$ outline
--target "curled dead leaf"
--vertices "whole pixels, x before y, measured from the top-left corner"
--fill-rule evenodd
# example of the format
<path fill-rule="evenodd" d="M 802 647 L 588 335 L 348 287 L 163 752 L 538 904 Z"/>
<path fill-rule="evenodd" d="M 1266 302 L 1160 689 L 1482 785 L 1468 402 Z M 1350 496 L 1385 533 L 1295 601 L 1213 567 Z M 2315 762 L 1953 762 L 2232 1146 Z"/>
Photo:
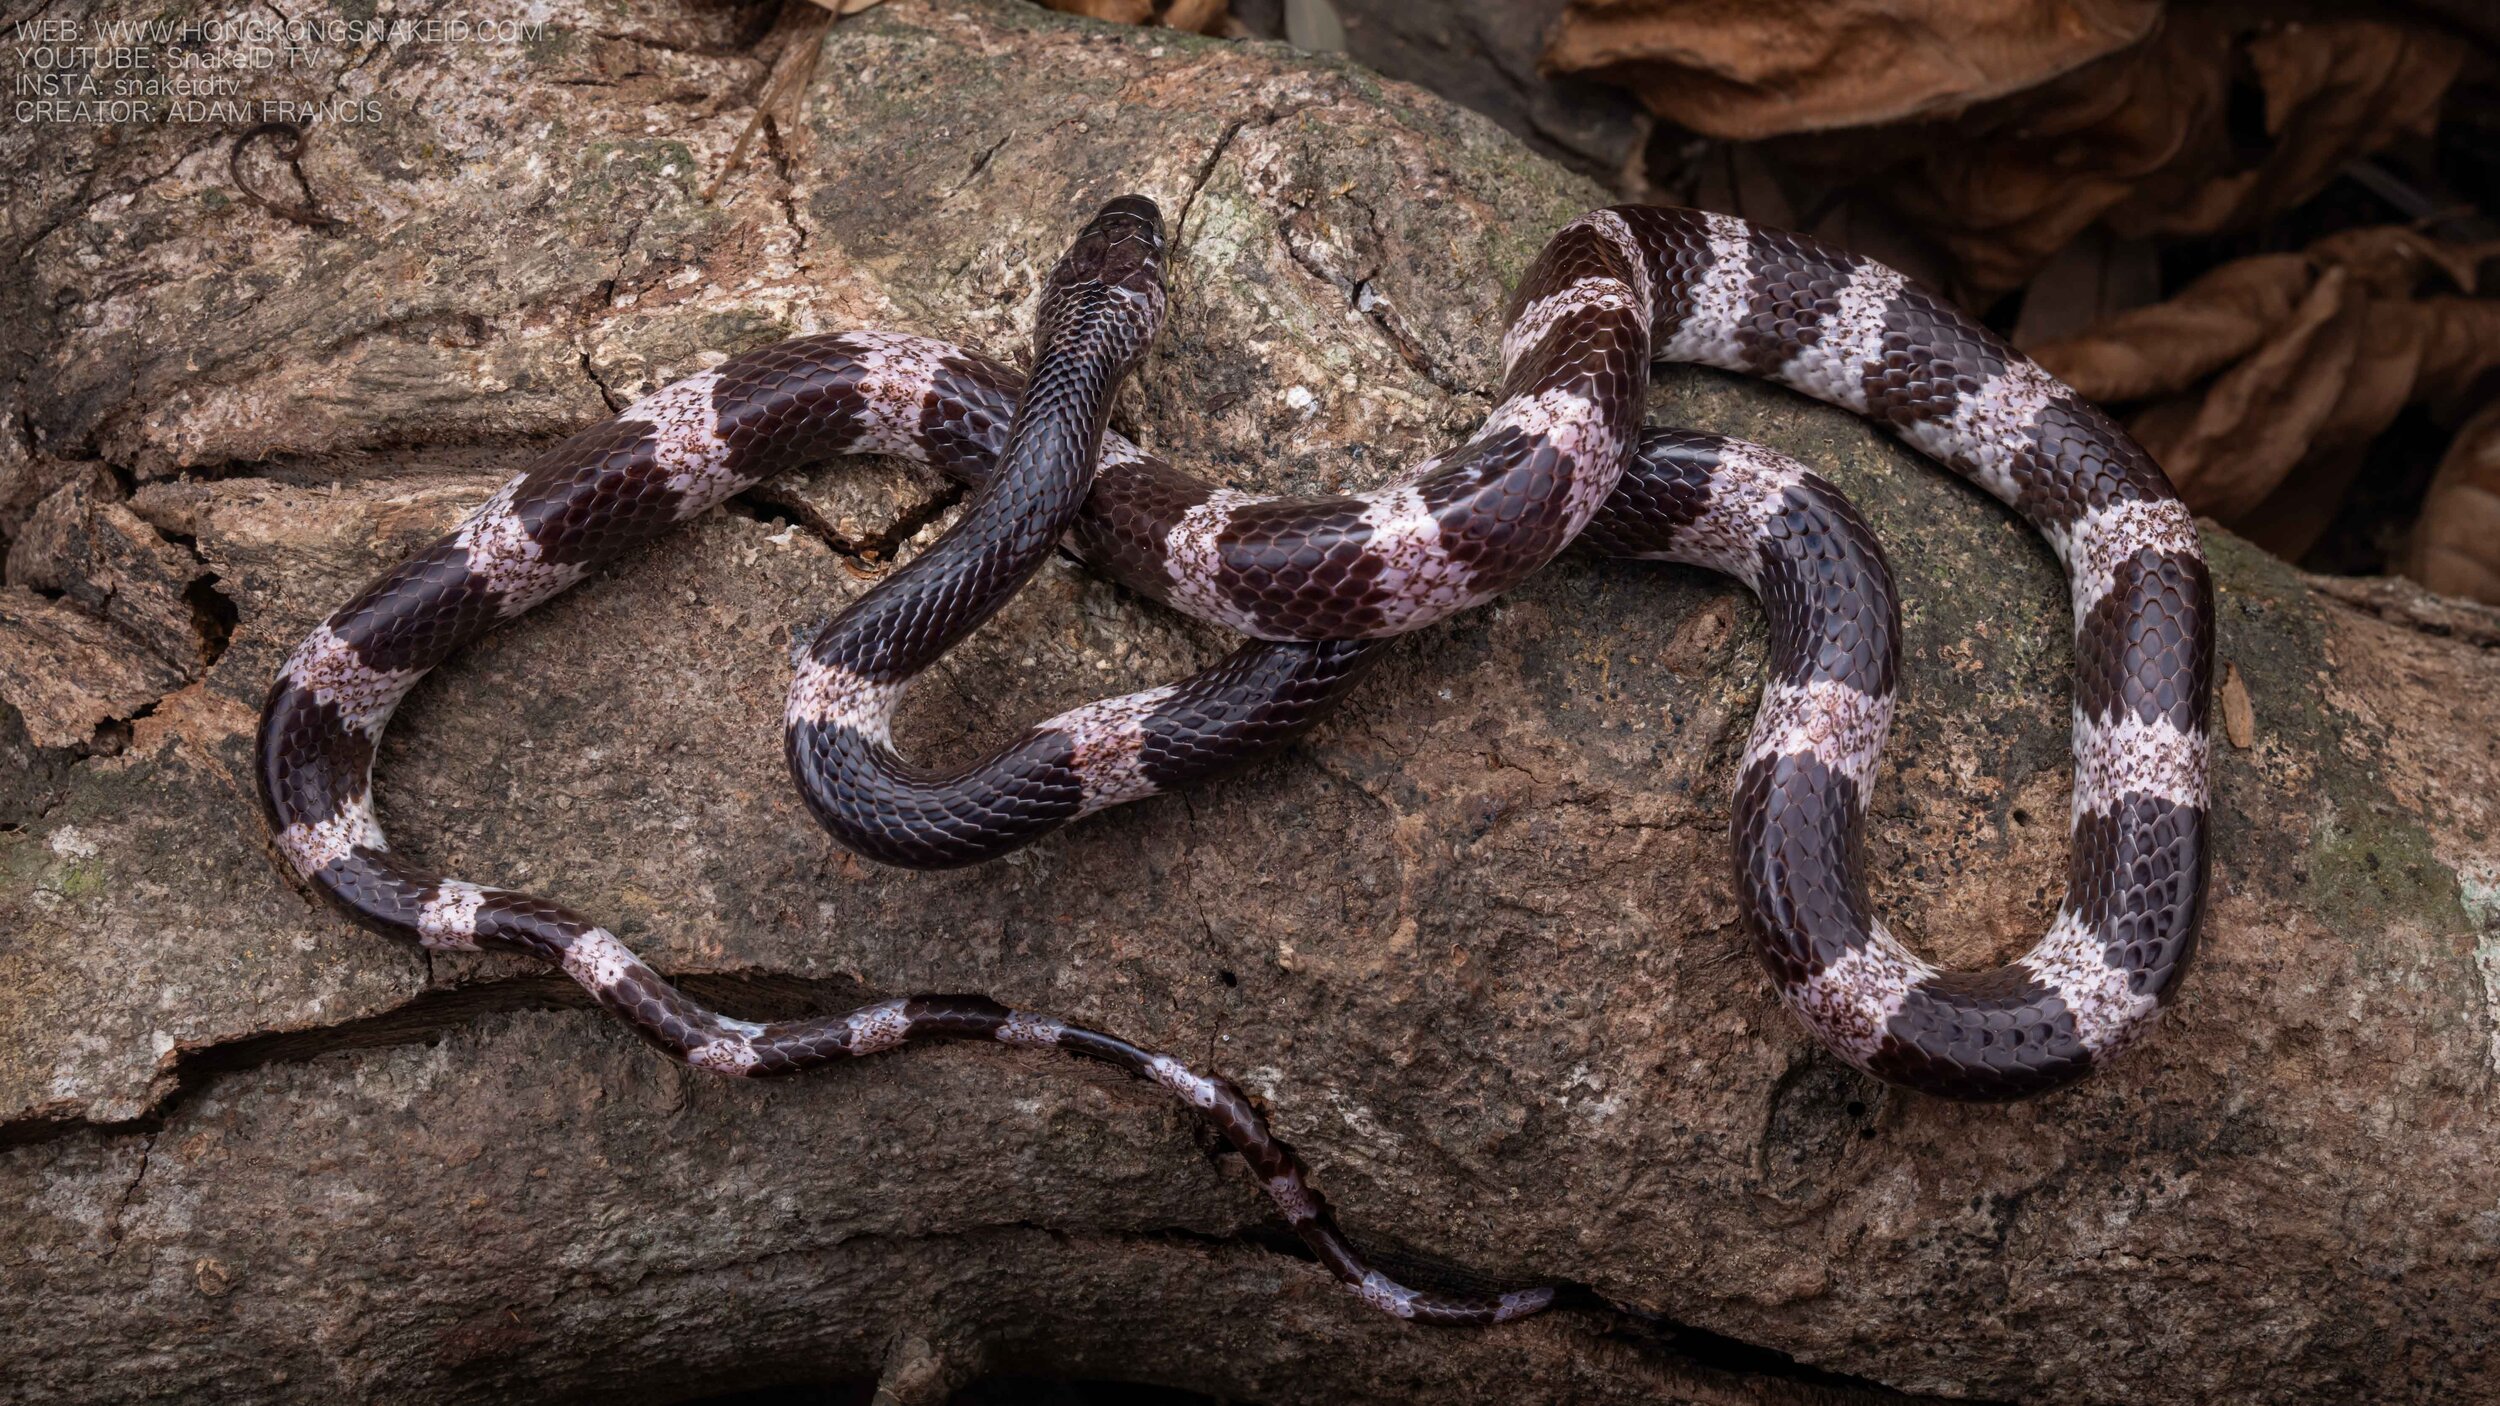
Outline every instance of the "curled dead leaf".
<path fill-rule="evenodd" d="M 2318 277 L 2292 311 L 2250 355 L 2218 376 L 2202 393 L 2176 397 L 2151 407 L 2134 421 L 2135 435 L 2164 467 L 2196 510 L 2229 521 L 2255 507 L 2287 477 L 2323 432 L 2360 350 L 2364 304 L 2351 293 L 2348 271 L 2334 266 Z"/>
<path fill-rule="evenodd" d="M 2252 353 L 2274 329 L 2288 322 L 2315 280 L 2315 269 L 2305 254 L 2281 254 L 2239 260 L 2211 270 L 2167 301 L 2127 311 L 2082 333 L 2033 349 L 2041 363 L 2090 399 L 2107 402 L 2130 402 L 2181 392 Z"/>
<path fill-rule="evenodd" d="M 1137 25 L 1149 23 L 1153 17 L 1153 0 L 1041 0 L 1047 7 L 1062 12 L 1110 22 Z"/>
<path fill-rule="evenodd" d="M 2433 276 L 2459 289 L 2474 289 L 2478 284 L 2482 261 L 2500 253 L 2500 242 L 2456 244 L 2443 241 L 2404 226 L 2373 226 L 2344 231 L 2316 240 L 2306 253 L 2310 259 L 2346 266 L 2377 297 L 2408 297 Z"/>
<path fill-rule="evenodd" d="M 2161 14 L 2160 0 L 1755 0 L 1744 3 L 1693 3 L 1689 0 L 1571 0 L 1553 29 L 1543 64 L 1551 72 L 1584 75 L 1628 87 L 1656 114 L 1700 133 L 1738 139 L 1887 122 L 1943 111 L 2027 88 L 2144 38 Z"/>
<path fill-rule="evenodd" d="M 1159 19 L 1167 27 L 1204 34 L 1214 34 L 1221 30 L 1229 12 L 1228 0 L 1172 0 Z"/>
<path fill-rule="evenodd" d="M 2500 297 L 2419 299 L 2410 306 L 2422 348 L 2414 399 L 2435 406 L 2462 410 L 2460 399 L 2471 394 L 2484 375 L 2500 363 Z"/>
<path fill-rule="evenodd" d="M 2352 158 L 2379 149 L 2403 133 L 2428 130 L 2468 51 L 2464 44 L 2442 31 L 2377 20 L 2354 19 L 2268 25 L 2237 35 L 2237 51 L 2264 96 L 2264 131 L 2271 143 L 2252 159 L 2242 153 L 2224 121 L 2202 124 L 2181 159 L 2154 173 L 2108 219 L 2121 234 L 2185 236 L 2238 227 L 2309 200 Z"/>
<path fill-rule="evenodd" d="M 1131 25 L 1159 24 L 1170 28 L 1204 34 L 1225 33 L 1229 16 L 1228 0 L 1039 0 L 1050 9 L 1100 20 Z"/>
<path fill-rule="evenodd" d="M 2434 477 L 2412 537 L 2404 572 L 2432 591 L 2500 605 L 2500 401 L 2494 401 L 2461 426 Z"/>
<path fill-rule="evenodd" d="M 2447 31 L 2391 18 L 2304 23 L 2245 18 L 2247 12 L 2175 8 L 2152 37 L 2041 84 L 1937 123 L 1778 141 L 1778 158 L 1812 178 L 1876 194 L 1952 259 L 1965 301 L 1980 301 L 2024 284 L 2059 250 L 2097 222 L 2126 237 L 2181 237 L 2241 227 L 2309 199 L 2351 161 L 2431 122 L 2468 51 Z M 2251 143 L 2234 118 L 2252 99 L 2263 107 L 2262 142 Z"/>
<path fill-rule="evenodd" d="M 2472 292 L 2480 263 L 2500 246 L 2444 244 L 2407 228 L 2352 230 L 2318 242 L 2301 255 L 2263 255 L 2217 268 L 2167 302 L 2122 313 L 2078 334 L 2031 349 L 2044 366 L 2096 401 L 2138 404 L 2130 427 L 2197 511 L 2215 516 L 2278 554 L 2296 558 L 2325 531 L 2362 468 L 2369 446 L 2410 403 L 2453 403 L 2500 363 L 2500 299 L 2456 296 L 2450 284 Z"/>

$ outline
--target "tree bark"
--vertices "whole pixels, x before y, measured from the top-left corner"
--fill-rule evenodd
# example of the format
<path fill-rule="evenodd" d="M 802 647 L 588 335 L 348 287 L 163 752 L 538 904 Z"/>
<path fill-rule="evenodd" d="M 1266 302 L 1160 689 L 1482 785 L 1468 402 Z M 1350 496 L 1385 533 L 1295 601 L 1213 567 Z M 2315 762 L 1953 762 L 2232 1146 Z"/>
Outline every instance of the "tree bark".
<path fill-rule="evenodd" d="M 42 603 L 159 668 L 159 697 L 60 701 L 0 621 L 0 1053 L 0 1398 L 35 1400 L 668 1400 L 771 1382 L 877 1378 L 901 1401 L 1002 1372 L 1117 1377 L 1257 1400 L 1812 1401 L 1924 1396 L 2053 1402 L 2457 1400 L 2499 1393 L 2500 662 L 2489 612 L 2337 598 L 2216 531 L 2223 653 L 2248 692 L 2254 731 L 2218 756 L 2215 888 L 2203 956 L 2156 1040 L 2081 1088 L 2015 1107 L 1963 1107 L 1888 1091 L 1825 1056 L 1783 1015 L 1734 918 L 1727 793 L 1765 663 L 1758 610 L 1720 578 L 1570 558 L 1500 603 L 1400 645 L 1339 719 L 1237 779 L 1096 818 L 999 865 L 933 876 L 858 864 L 812 827 L 786 784 L 778 737 L 787 640 L 943 525 L 953 499 L 926 474 L 883 461 L 837 462 L 756 491 L 467 651 L 404 708 L 381 759 L 380 804 L 398 846 L 470 878 L 542 890 L 609 924 L 660 968 L 744 1014 L 784 1014 L 921 990 L 983 991 L 1203 1060 L 1264 1099 L 1360 1240 L 1498 1281 L 1584 1285 L 1585 1306 L 1488 1333 L 1418 1332 L 1363 1307 L 1302 1257 L 1250 1183 L 1161 1091 L 1004 1048 L 917 1049 L 785 1084 L 733 1085 L 671 1065 L 522 961 L 425 955 L 351 927 L 282 881 L 249 791 L 253 710 L 303 631 L 548 441 L 718 357 L 807 330 L 883 325 L 1019 352 L 1041 271 L 1097 201 L 1128 189 L 1161 201 L 1176 243 L 1172 324 L 1118 416 L 1143 439 L 1240 486 L 1304 492 L 1371 484 L 1462 436 L 1488 406 L 1506 283 L 1595 192 L 1474 116 L 1335 60 L 1074 21 L 1006 0 L 898 0 L 835 25 L 801 110 L 706 202 L 766 69 L 756 11 L 567 11 L 523 42 L 311 51 L 317 79 L 381 107 L 375 124 L 314 130 L 302 167 L 334 230 L 292 224 L 233 196 L 224 143 L 168 126 L 101 143 L 15 128 L 4 147 L 22 278 L 0 293 L 11 535 L 66 485 L 100 499 L 45 530 L 160 534 L 165 551 L 45 549 Z M 1866 509 L 1905 591 L 1905 705 L 1872 806 L 1877 909 L 1940 961 L 2004 961 L 2043 930 L 2064 882 L 2067 593 L 2043 545 L 2004 512 L 1846 416 L 1735 377 L 1662 373 L 1652 417 L 1761 439 L 1815 463 Z M 1086 697 L 1177 677 L 1227 642 L 1060 562 L 918 691 L 904 745 L 949 756 Z M 81 606 L 82 564 L 110 560 L 133 591 L 188 591 L 208 665 L 175 669 L 120 617 L 164 631 L 162 599 Z"/>

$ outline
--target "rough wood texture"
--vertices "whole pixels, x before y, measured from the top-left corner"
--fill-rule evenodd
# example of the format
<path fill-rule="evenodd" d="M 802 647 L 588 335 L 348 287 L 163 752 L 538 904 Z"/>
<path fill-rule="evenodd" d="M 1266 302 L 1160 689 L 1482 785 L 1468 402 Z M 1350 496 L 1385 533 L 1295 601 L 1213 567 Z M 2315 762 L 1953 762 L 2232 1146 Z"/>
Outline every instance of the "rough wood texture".
<path fill-rule="evenodd" d="M 42 501 L 7 554 L 7 584 L 56 595 L 88 615 L 110 622 L 136 638 L 147 652 L 175 669 L 183 683 L 197 676 L 210 645 L 187 597 L 192 583 L 204 574 L 197 558 L 168 540 L 113 496 L 117 487 L 109 475 L 100 472 L 71 481 Z"/>
<path fill-rule="evenodd" d="M 387 122 L 315 140 L 304 166 L 341 233 L 290 226 L 226 196 L 224 148 L 152 128 L 109 147 L 5 133 L 10 225 L 27 277 L 0 283 L 11 463 L 104 459 L 141 522 L 185 536 L 237 616 L 230 645 L 118 734 L 48 751 L 0 720 L 0 1219 L 0 1397 L 31 1400 L 670 1399 L 747 1384 L 878 1375 L 905 1401 L 996 1371 L 1117 1375 L 1257 1400 L 1799 1401 L 1916 1393 L 2022 1401 L 2473 1399 L 2500 1391 L 2495 1079 L 2500 1077 L 2500 655 L 2326 600 L 2268 559 L 2217 535 L 2224 649 L 2251 691 L 2256 745 L 2221 757 L 2215 909 L 2203 962 L 2155 1043 L 2082 1089 L 2005 1109 L 1891 1095 L 1819 1054 L 1780 1011 L 1732 918 L 1726 791 L 1764 663 L 1758 612 L 1724 580 L 1572 559 L 1500 604 L 1402 645 L 1339 721 L 1240 779 L 1099 818 L 1002 865 L 937 876 L 865 868 L 813 830 L 785 782 L 777 735 L 789 630 L 837 604 L 947 510 L 935 486 L 883 464 L 829 465 L 764 503 L 710 516 L 472 651 L 418 693 L 384 749 L 381 805 L 401 845 L 465 874 L 559 894 L 716 999 L 771 1013 L 923 989 L 984 991 L 1205 1058 L 1268 1101 L 1358 1235 L 1504 1279 L 1561 1276 L 1618 1302 L 1483 1334 L 1423 1334 L 1370 1313 L 1289 1252 L 1264 1204 L 1160 1093 L 1004 1049 L 915 1050 L 790 1084 L 732 1086 L 668 1065 L 517 961 L 438 959 L 351 929 L 280 882 L 247 791 L 249 728 L 265 680 L 299 632 L 545 441 L 715 357 L 808 328 L 894 325 L 1015 351 L 1041 270 L 1095 201 L 1142 188 L 1177 231 L 1173 326 L 1121 412 L 1140 435 L 1245 486 L 1366 484 L 1459 435 L 1485 407 L 1504 282 L 1592 193 L 1476 117 L 1329 61 L 1067 20 L 1010 0 L 897 0 L 834 27 L 802 121 L 708 206 L 697 198 L 746 121 L 760 11 L 555 9 L 537 44 L 399 52 L 317 76 L 385 101 Z M 1995 962 L 2024 948 L 2055 905 L 2066 847 L 2066 593 L 2043 547 L 2008 516 L 1844 416 L 1729 377 L 1669 373 L 1656 416 L 1773 442 L 1838 478 L 1888 542 L 1907 600 L 1905 711 L 1873 804 L 1879 909 L 1940 959 Z M 1177 675 L 1224 642 L 1062 564 L 940 671 L 906 719 L 906 743 L 933 756 L 1098 692 Z"/>

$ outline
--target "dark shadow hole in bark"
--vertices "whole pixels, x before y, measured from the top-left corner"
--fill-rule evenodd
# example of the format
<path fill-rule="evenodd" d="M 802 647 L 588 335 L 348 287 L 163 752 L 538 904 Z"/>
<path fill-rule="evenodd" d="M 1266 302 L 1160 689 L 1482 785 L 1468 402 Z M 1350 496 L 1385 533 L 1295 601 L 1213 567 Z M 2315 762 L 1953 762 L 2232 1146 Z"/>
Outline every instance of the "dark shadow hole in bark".
<path fill-rule="evenodd" d="M 238 608 L 233 600 L 217 588 L 219 579 L 213 572 L 191 583 L 184 593 L 201 640 L 203 667 L 214 665 L 222 655 L 239 620 Z"/>
<path fill-rule="evenodd" d="M 1765 1193 L 1784 1201 L 1810 1200 L 1840 1176 L 1851 1145 L 1875 1138 L 1885 1097 L 1882 1086 L 1819 1050 L 1798 1061 L 1784 1076 L 1774 1094 L 1761 1154 L 1760 1187 Z"/>

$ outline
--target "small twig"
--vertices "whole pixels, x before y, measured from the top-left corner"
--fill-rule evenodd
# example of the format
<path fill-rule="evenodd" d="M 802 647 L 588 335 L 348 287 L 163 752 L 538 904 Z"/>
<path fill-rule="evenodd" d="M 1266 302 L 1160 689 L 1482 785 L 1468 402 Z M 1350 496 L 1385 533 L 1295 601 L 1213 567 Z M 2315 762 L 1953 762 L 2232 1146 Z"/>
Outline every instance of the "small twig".
<path fill-rule="evenodd" d="M 275 120 L 251 127 L 237 136 L 229 154 L 229 172 L 232 183 L 245 198 L 272 214 L 305 227 L 322 230 L 345 229 L 345 222 L 320 211 L 300 163 L 304 134 L 296 123 Z M 265 136 L 283 136 L 286 144 L 278 150 L 303 194 L 303 203 L 275 199 L 254 189 L 243 173 L 242 158 L 247 146 Z"/>
<path fill-rule="evenodd" d="M 711 203 L 728 177 L 743 168 L 754 140 L 768 120 L 783 127 L 795 113 L 796 99 L 811 83 L 820 59 L 825 35 L 837 18 L 870 8 L 880 0 L 811 0 L 785 10 L 781 23 L 789 34 L 758 97 L 752 114 L 720 171 L 705 187 L 700 198 Z"/>

